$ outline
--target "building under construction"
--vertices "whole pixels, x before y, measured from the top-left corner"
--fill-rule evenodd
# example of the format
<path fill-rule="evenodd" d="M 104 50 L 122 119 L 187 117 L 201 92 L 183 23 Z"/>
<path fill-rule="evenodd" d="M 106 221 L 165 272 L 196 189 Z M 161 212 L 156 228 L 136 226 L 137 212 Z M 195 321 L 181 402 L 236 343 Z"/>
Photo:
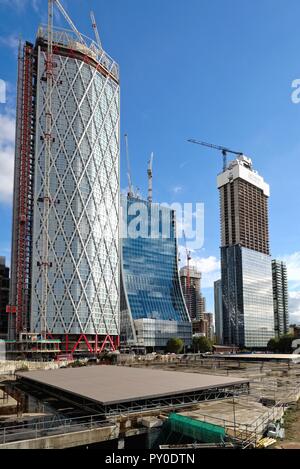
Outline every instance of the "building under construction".
<path fill-rule="evenodd" d="M 52 349 L 73 353 L 83 351 L 97 353 L 107 346 L 114 350 L 119 340 L 119 94 L 119 69 L 117 63 L 106 54 L 102 47 L 96 25 L 92 14 L 96 42 L 84 36 L 77 29 L 58 0 L 48 0 L 48 26 L 39 27 L 35 43 L 26 42 L 19 52 L 13 222 L 10 304 L 7 308 L 10 326 L 10 340 L 17 343 L 33 341 L 48 344 L 53 340 L 56 344 Z M 53 7 L 58 8 L 70 26 L 70 30 L 53 28 Z"/>
<path fill-rule="evenodd" d="M 220 194 L 221 232 L 221 254 L 223 329 L 225 345 L 237 345 L 241 347 L 266 347 L 268 342 L 274 335 L 274 318 L 272 280 L 271 260 L 269 248 L 268 212 L 269 186 L 253 168 L 251 159 L 241 155 L 230 163 L 218 177 L 217 181 Z"/>

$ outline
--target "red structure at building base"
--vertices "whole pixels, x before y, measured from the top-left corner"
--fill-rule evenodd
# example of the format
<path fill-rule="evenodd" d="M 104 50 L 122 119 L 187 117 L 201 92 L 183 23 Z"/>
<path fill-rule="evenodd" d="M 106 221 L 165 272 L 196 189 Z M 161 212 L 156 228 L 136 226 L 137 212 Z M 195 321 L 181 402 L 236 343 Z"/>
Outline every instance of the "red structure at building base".
<path fill-rule="evenodd" d="M 93 354 L 93 355 L 102 353 L 104 350 L 115 351 L 119 348 L 120 344 L 120 340 L 119 336 L 112 336 L 107 334 L 106 336 L 98 335 L 90 335 L 86 334 L 76 335 L 66 334 L 62 336 L 48 333 L 47 337 L 52 340 L 60 340 L 60 353 L 72 354 L 76 353 L 79 354 L 80 352 Z"/>

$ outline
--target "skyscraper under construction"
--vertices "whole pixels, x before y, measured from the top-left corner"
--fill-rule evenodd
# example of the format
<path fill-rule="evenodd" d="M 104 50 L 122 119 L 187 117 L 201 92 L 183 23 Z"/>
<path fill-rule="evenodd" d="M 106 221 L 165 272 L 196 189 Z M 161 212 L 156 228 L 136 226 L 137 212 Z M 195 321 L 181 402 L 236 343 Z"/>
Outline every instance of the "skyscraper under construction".
<path fill-rule="evenodd" d="M 104 51 L 97 33 L 95 42 L 82 35 L 76 28 L 59 2 L 48 0 L 48 27 L 40 27 L 34 44 L 26 42 L 19 55 L 13 221 L 11 290 L 10 297 L 10 336 L 19 339 L 20 334 L 33 333 L 40 334 L 43 339 L 52 338 L 61 340 L 61 350 L 74 352 L 82 347 L 91 352 L 101 351 L 106 343 L 113 349 L 118 345 L 119 329 L 119 93 L 119 67 Z M 72 30 L 53 29 L 53 7 L 55 3 L 68 20 Z"/>
<path fill-rule="evenodd" d="M 237 345 L 241 347 L 266 347 L 268 342 L 274 335 L 274 319 L 271 260 L 269 248 L 268 211 L 269 186 L 264 180 L 253 168 L 251 160 L 242 155 L 229 164 L 218 177 L 218 186 L 220 193 L 221 223 L 221 257 L 223 325 L 224 343 L 228 345 Z"/>

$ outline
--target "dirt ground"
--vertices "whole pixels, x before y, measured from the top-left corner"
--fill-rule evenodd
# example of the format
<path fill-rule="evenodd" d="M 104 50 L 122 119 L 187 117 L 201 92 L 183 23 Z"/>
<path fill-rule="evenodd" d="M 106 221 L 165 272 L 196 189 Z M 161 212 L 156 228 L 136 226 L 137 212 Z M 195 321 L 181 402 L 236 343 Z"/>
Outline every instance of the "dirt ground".
<path fill-rule="evenodd" d="M 285 424 L 285 439 L 281 441 L 276 444 L 276 448 L 289 449 L 300 449 L 300 402 L 298 401 L 297 405 L 294 409 L 292 408 L 287 411 L 284 418 Z"/>

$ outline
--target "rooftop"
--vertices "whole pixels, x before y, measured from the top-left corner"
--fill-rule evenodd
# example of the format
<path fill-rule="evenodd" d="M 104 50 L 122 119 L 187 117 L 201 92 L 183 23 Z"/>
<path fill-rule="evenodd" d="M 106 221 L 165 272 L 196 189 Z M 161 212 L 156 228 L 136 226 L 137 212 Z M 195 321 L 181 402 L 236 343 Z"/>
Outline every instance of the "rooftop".
<path fill-rule="evenodd" d="M 100 366 L 91 366 L 87 367 L 16 373 L 18 377 L 57 389 L 107 406 L 123 402 L 129 402 L 182 394 L 216 388 L 222 388 L 246 383 L 250 380 L 237 378 L 209 375 L 158 370 L 142 368 L 136 368 L 117 366 L 104 365 Z"/>

